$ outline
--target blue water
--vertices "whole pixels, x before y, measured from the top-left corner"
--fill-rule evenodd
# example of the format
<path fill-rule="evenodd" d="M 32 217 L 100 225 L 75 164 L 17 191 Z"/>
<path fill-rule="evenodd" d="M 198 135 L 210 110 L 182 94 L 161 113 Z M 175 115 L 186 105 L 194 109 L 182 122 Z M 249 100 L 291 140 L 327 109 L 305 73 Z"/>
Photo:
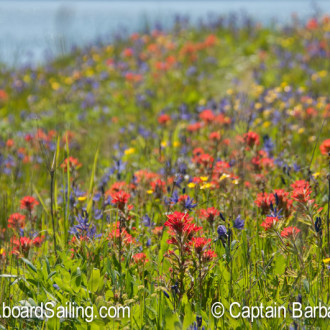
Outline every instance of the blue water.
<path fill-rule="evenodd" d="M 130 32 L 140 30 L 146 25 L 146 21 L 152 24 L 159 22 L 164 26 L 169 26 L 173 22 L 174 14 L 187 15 L 195 22 L 200 18 L 206 18 L 208 14 L 221 15 L 233 12 L 243 11 L 262 23 L 267 25 L 274 17 L 279 22 L 287 22 L 294 12 L 303 19 L 313 14 L 315 9 L 310 1 L 284 1 L 251 1 L 247 0 L 231 1 L 0 1 L 0 60 L 10 65 L 42 62 L 45 58 L 69 51 L 73 45 L 81 46 L 92 43 L 97 38 L 107 39 L 116 32 L 121 31 L 125 28 Z M 317 1 L 317 7 L 324 13 L 330 13 L 330 1 Z"/>

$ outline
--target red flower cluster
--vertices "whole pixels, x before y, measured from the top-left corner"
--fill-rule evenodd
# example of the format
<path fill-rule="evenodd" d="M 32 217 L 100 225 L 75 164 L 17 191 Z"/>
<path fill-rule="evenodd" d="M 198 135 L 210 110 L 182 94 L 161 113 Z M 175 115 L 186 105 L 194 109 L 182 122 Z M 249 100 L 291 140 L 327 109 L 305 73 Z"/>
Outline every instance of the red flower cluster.
<path fill-rule="evenodd" d="M 141 252 L 142 253 L 138 253 L 132 256 L 132 258 L 134 262 L 135 263 L 139 265 L 142 265 L 148 262 L 149 260 L 147 259 L 146 254 Z"/>
<path fill-rule="evenodd" d="M 168 241 L 169 245 L 170 244 L 176 245 L 179 249 L 179 250 L 188 251 L 190 250 L 191 239 L 193 238 L 196 233 L 202 229 L 202 227 L 199 227 L 192 223 L 192 218 L 186 213 L 175 211 L 175 212 L 167 216 L 168 220 L 166 221 L 164 225 L 169 228 L 169 233 L 171 237 Z"/>
<path fill-rule="evenodd" d="M 205 209 L 201 209 L 200 212 L 200 217 L 203 219 L 207 220 L 211 226 L 214 222 L 215 218 L 219 216 L 220 212 L 215 208 L 213 207 L 212 207 Z"/>
<path fill-rule="evenodd" d="M 20 255 L 21 253 L 25 255 L 27 255 L 32 246 L 39 247 L 41 246 L 43 239 L 43 237 L 37 237 L 33 239 L 31 239 L 27 237 L 21 237 L 18 239 L 14 237 L 12 239 L 13 248 L 12 253 L 16 255 Z"/>
<path fill-rule="evenodd" d="M 165 114 L 161 114 L 158 118 L 158 122 L 163 125 L 164 125 L 169 122 L 171 121 L 171 117 L 169 115 Z"/>
<path fill-rule="evenodd" d="M 327 155 L 330 153 L 330 139 L 325 139 L 327 140 L 324 140 L 320 146 L 320 150 L 322 154 Z"/>
<path fill-rule="evenodd" d="M 254 132 L 250 131 L 250 132 L 244 134 L 243 139 L 244 137 L 244 142 L 250 147 L 256 146 L 260 144 L 260 138 L 258 134 Z"/>
<path fill-rule="evenodd" d="M 30 212 L 32 212 L 35 206 L 38 205 L 39 205 L 39 203 L 36 199 L 31 196 L 25 196 L 20 202 L 21 206 L 21 209 L 25 209 L 29 211 Z"/>
<path fill-rule="evenodd" d="M 25 216 L 19 213 L 14 213 L 9 217 L 8 222 L 8 226 L 9 228 L 13 228 L 17 230 L 20 228 L 24 228 L 25 226 Z"/>
<path fill-rule="evenodd" d="M 78 161 L 79 160 L 71 156 L 70 157 L 65 159 L 63 163 L 61 164 L 61 168 L 63 168 L 66 173 L 68 169 L 69 167 L 70 172 L 76 169 L 78 169 L 83 165 Z"/>
<path fill-rule="evenodd" d="M 301 230 L 296 227 L 287 227 L 286 229 L 285 227 L 281 233 L 281 236 L 284 238 L 289 238 L 287 239 L 291 238 L 295 239 L 297 235 L 300 231 Z"/>
<path fill-rule="evenodd" d="M 119 209 L 123 211 L 130 197 L 130 194 L 122 190 L 119 191 L 111 194 L 112 202 L 112 204 L 116 205 L 118 208 Z"/>
<path fill-rule="evenodd" d="M 311 199 L 310 198 L 312 192 L 310 184 L 307 181 L 303 180 L 299 180 L 294 182 L 291 186 L 293 189 L 291 196 L 293 200 L 299 203 L 307 205 L 307 204 L 311 204 L 315 201 Z"/>
<path fill-rule="evenodd" d="M 266 214 L 269 213 L 271 204 L 273 204 L 274 206 L 275 200 L 274 194 L 270 193 L 269 194 L 265 192 L 266 193 L 260 193 L 257 195 L 257 199 L 253 202 L 262 210 L 262 214 Z"/>
<path fill-rule="evenodd" d="M 116 239 L 121 239 L 122 244 L 125 246 L 127 246 L 133 243 L 134 243 L 134 238 L 127 232 L 125 228 L 121 228 L 121 231 L 119 227 L 120 225 L 118 221 L 116 226 L 114 225 L 112 230 L 109 233 L 108 240 L 111 240 L 115 245 L 116 243 Z"/>
<path fill-rule="evenodd" d="M 283 211 L 283 212 L 287 217 L 291 212 L 292 208 L 293 200 L 288 197 L 290 197 L 290 193 L 285 191 L 284 189 L 276 189 L 278 190 L 274 190 L 274 194 L 276 194 L 278 198 L 278 209 Z"/>
<path fill-rule="evenodd" d="M 265 230 L 266 231 L 270 229 L 274 227 L 273 226 L 280 220 L 276 217 L 266 217 L 266 218 L 262 224 L 261 223 L 262 228 L 263 226 Z"/>
<path fill-rule="evenodd" d="M 193 247 L 196 253 L 199 255 L 205 250 L 210 243 L 211 241 L 211 239 L 207 239 L 203 237 L 196 237 L 198 238 L 193 238 L 191 244 Z"/>

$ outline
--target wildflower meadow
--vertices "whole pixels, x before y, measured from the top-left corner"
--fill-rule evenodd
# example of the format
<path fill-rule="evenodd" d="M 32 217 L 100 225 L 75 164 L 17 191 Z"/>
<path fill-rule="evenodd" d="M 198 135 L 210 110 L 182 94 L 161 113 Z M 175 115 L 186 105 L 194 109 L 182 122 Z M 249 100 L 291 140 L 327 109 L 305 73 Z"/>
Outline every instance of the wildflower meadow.
<path fill-rule="evenodd" d="M 239 20 L 234 16 L 205 19 L 197 25 L 179 19 L 169 30 L 151 29 L 80 48 L 38 66 L 9 67 L 0 64 L 0 316 L 0 329 L 289 329 L 328 328 L 330 314 L 330 222 L 329 217 L 330 163 L 330 84 L 329 15 L 319 15 L 304 21 L 295 16 L 289 24 L 263 26 L 246 17 Z M 283 306 L 282 314 L 271 313 L 267 307 Z M 251 306 L 263 306 L 263 311 L 255 310 Z"/>

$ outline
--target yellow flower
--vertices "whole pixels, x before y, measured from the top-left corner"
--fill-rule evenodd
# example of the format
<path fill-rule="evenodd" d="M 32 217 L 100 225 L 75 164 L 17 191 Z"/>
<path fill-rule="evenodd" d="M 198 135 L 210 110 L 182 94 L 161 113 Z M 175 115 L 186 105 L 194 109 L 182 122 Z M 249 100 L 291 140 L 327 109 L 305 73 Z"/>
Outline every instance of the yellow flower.
<path fill-rule="evenodd" d="M 162 140 L 161 145 L 164 149 L 167 145 L 167 142 L 166 141 L 163 141 Z"/>
<path fill-rule="evenodd" d="M 230 177 L 230 175 L 223 173 L 225 174 L 222 174 L 219 180 L 220 181 L 221 181 L 229 177 Z"/>
<path fill-rule="evenodd" d="M 196 186 L 195 183 L 191 182 L 188 184 L 189 189 L 190 188 L 194 188 Z"/>
<path fill-rule="evenodd" d="M 100 56 L 97 54 L 95 54 L 92 56 L 94 61 L 96 62 L 100 60 Z"/>
<path fill-rule="evenodd" d="M 202 176 L 204 177 L 200 177 L 200 179 L 204 182 L 208 180 L 208 177 Z"/>
<path fill-rule="evenodd" d="M 53 82 L 52 81 L 51 86 L 53 90 L 58 90 L 60 88 L 60 84 L 57 82 Z"/>
<path fill-rule="evenodd" d="M 263 127 L 266 128 L 270 127 L 271 123 L 270 121 L 266 121 L 263 123 Z"/>
<path fill-rule="evenodd" d="M 70 85 L 74 82 L 73 81 L 72 77 L 68 77 L 65 79 L 65 83 L 68 85 Z"/>
<path fill-rule="evenodd" d="M 78 201 L 80 201 L 81 202 L 86 200 L 87 198 L 87 196 L 80 196 L 79 198 L 78 196 Z"/>
<path fill-rule="evenodd" d="M 323 71 L 319 71 L 318 73 L 321 78 L 328 76 L 327 75 L 327 71 L 325 70 L 321 70 Z"/>
<path fill-rule="evenodd" d="M 153 194 L 153 190 L 149 190 L 148 189 L 147 194 L 151 195 L 149 194 Z"/>
<path fill-rule="evenodd" d="M 180 146 L 180 142 L 176 141 L 175 142 L 174 140 L 173 145 L 175 148 Z"/>
<path fill-rule="evenodd" d="M 203 185 L 199 188 L 202 189 L 207 189 L 211 187 L 211 184 L 209 183 L 207 183 Z"/>
<path fill-rule="evenodd" d="M 262 120 L 261 118 L 256 118 L 254 122 L 256 125 L 260 124 Z"/>
<path fill-rule="evenodd" d="M 135 151 L 135 149 L 133 148 L 128 148 L 130 149 L 126 149 L 124 152 L 125 155 L 129 155 L 134 153 Z"/>
<path fill-rule="evenodd" d="M 256 103 L 255 104 L 255 109 L 257 109 L 257 110 L 261 108 L 262 106 L 263 105 L 259 102 L 258 102 Z"/>
<path fill-rule="evenodd" d="M 324 261 L 322 262 L 326 263 L 330 263 L 330 258 L 327 258 L 322 260 Z"/>
<path fill-rule="evenodd" d="M 238 184 L 240 182 L 236 179 L 231 182 L 234 184 Z"/>
<path fill-rule="evenodd" d="M 86 70 L 86 76 L 89 77 L 93 76 L 94 74 L 94 73 L 93 69 L 89 68 Z"/>
<path fill-rule="evenodd" d="M 2 247 L 0 250 L 0 254 L 1 256 L 4 252 L 4 249 Z"/>
<path fill-rule="evenodd" d="M 24 82 L 29 83 L 31 81 L 31 77 L 29 75 L 25 75 L 23 78 Z"/>
<path fill-rule="evenodd" d="M 303 127 L 298 130 L 298 134 L 300 134 L 304 133 L 305 129 Z"/>
<path fill-rule="evenodd" d="M 318 177 L 320 174 L 320 172 L 315 172 L 317 173 L 312 174 L 314 178 Z"/>

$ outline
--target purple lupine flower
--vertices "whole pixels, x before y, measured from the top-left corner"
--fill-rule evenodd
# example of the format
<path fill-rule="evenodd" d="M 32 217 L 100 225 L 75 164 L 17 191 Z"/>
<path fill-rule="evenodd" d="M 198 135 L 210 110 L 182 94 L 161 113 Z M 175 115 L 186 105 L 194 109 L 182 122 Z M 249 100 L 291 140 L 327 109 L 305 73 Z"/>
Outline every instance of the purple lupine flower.
<path fill-rule="evenodd" d="M 242 217 L 239 214 L 236 219 L 234 221 L 233 227 L 237 229 L 243 230 L 241 229 L 243 229 L 245 224 L 245 220 L 240 218 Z"/>
<path fill-rule="evenodd" d="M 144 226 L 148 227 L 152 227 L 154 224 L 149 216 L 147 214 L 142 217 L 142 218 Z"/>
<path fill-rule="evenodd" d="M 219 225 L 217 229 L 217 231 L 219 238 L 227 235 L 227 230 L 225 226 L 223 225 Z"/>
<path fill-rule="evenodd" d="M 194 199 L 188 196 L 187 197 L 184 202 L 184 208 L 190 211 L 192 209 L 196 207 L 197 205 L 197 203 L 194 203 Z"/>

